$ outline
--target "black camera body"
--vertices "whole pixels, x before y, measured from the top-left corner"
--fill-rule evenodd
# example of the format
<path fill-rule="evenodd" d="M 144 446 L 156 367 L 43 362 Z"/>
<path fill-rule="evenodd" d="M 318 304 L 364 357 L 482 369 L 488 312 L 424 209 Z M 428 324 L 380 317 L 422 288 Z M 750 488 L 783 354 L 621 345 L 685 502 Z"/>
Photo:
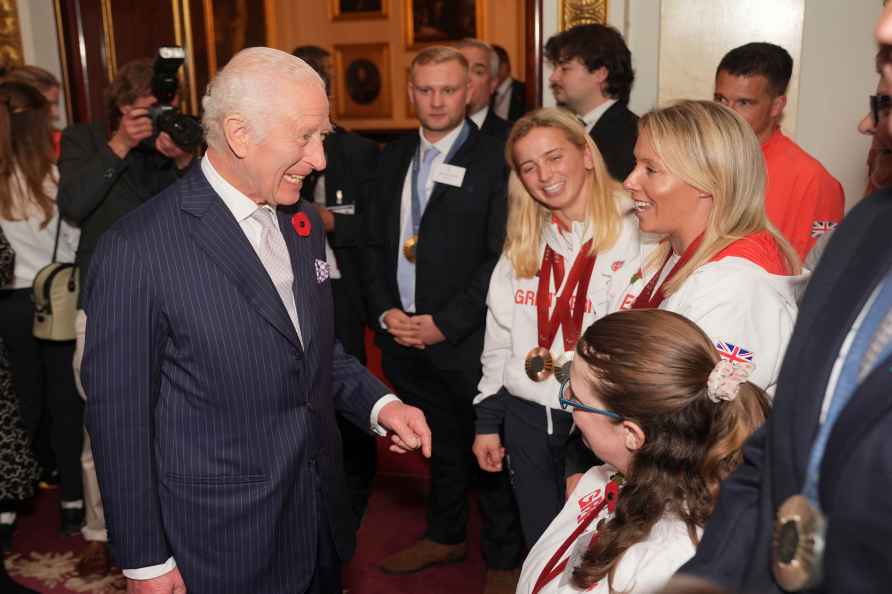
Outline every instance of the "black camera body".
<path fill-rule="evenodd" d="M 151 90 L 158 103 L 149 109 L 149 116 L 153 124 L 155 137 L 161 132 L 166 132 L 179 147 L 185 150 L 191 150 L 200 145 L 203 139 L 203 132 L 200 122 L 193 116 L 181 113 L 172 103 L 177 95 L 179 85 L 177 73 L 185 58 L 185 51 L 179 46 L 163 46 L 159 49 L 153 65 L 153 77 L 151 83 Z"/>

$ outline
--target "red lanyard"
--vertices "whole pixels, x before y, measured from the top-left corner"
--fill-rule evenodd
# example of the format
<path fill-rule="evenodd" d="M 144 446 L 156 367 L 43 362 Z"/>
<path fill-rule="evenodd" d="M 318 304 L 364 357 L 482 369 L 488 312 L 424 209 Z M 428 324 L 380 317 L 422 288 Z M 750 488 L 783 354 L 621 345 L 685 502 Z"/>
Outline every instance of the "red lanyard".
<path fill-rule="evenodd" d="M 681 257 L 669 273 L 663 283 L 655 290 L 655 286 L 662 274 L 672 255 L 671 249 L 659 271 L 653 276 L 636 299 L 632 306 L 632 309 L 642 309 L 657 308 L 661 305 L 665 298 L 663 290 L 663 286 L 670 281 L 677 272 L 690 260 L 694 253 L 702 242 L 703 233 L 690 244 Z"/>
<path fill-rule="evenodd" d="M 564 276 L 564 258 L 556 253 L 546 245 L 540 272 L 536 300 L 537 307 L 538 345 L 549 350 L 560 326 L 563 330 L 564 351 L 570 351 L 574 349 L 580 333 L 584 314 L 588 288 L 597 256 L 589 253 L 593 240 L 589 240 L 581 248 L 571 269 L 563 290 L 556 298 L 556 306 L 550 317 L 548 313 L 551 275 L 553 269 L 556 289 L 560 286 Z M 575 289 L 576 296 L 571 312 L 570 303 Z"/>
<path fill-rule="evenodd" d="M 606 506 L 611 513 L 615 508 L 619 490 L 617 482 L 609 481 L 605 488 L 605 496 L 601 503 L 590 512 L 562 544 L 550 559 L 541 572 L 535 584 L 531 594 L 537 594 L 542 588 L 556 577 L 562 574 L 569 561 L 569 557 L 558 563 L 568 549 L 603 510 Z M 589 550 L 597 543 L 598 537 L 597 532 L 592 538 L 589 545 Z"/>

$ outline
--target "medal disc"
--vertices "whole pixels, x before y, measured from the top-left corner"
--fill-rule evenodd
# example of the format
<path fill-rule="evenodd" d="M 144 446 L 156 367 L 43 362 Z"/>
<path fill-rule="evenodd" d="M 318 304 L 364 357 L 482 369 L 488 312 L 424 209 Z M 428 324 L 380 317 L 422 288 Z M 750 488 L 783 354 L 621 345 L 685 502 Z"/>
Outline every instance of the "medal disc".
<path fill-rule="evenodd" d="M 406 259 L 410 262 L 415 263 L 416 259 L 416 251 L 418 240 L 418 235 L 411 235 L 404 243 L 403 248 L 403 252 Z"/>
<path fill-rule="evenodd" d="M 566 351 L 559 356 L 556 361 L 554 366 L 555 368 L 554 374 L 559 383 L 566 383 L 570 378 L 570 364 L 571 364 L 575 354 L 573 351 Z"/>
<path fill-rule="evenodd" d="M 792 592 L 813 588 L 821 582 L 822 562 L 825 541 L 826 521 L 822 513 L 803 495 L 794 495 L 786 500 L 778 510 L 774 528 L 772 548 L 772 568 L 776 580 L 783 589 Z"/>
<path fill-rule="evenodd" d="M 552 375 L 554 368 L 554 363 L 551 354 L 548 350 L 541 347 L 534 347 L 526 356 L 524 365 L 527 375 L 532 381 L 539 382 L 543 381 Z"/>

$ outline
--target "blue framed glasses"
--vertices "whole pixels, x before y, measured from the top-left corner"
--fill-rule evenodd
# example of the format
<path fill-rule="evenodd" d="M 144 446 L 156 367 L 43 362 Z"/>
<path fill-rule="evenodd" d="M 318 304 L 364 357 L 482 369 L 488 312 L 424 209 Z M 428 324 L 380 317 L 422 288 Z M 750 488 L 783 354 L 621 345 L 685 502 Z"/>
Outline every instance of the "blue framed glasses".
<path fill-rule="evenodd" d="M 572 412 L 576 410 L 590 413 L 603 415 L 615 420 L 620 421 L 624 419 L 621 415 L 608 410 L 592 407 L 584 404 L 575 399 L 565 398 L 565 392 L 566 386 L 570 383 L 568 378 L 568 380 L 560 383 L 559 400 L 562 409 Z"/>

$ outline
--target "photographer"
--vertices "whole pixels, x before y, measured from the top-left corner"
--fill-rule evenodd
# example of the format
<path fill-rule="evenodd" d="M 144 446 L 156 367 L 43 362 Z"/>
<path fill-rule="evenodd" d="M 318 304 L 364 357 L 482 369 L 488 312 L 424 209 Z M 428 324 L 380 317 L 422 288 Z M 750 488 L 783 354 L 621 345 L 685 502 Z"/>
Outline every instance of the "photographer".
<path fill-rule="evenodd" d="M 193 161 L 193 154 L 176 145 L 167 133 L 162 132 L 155 137 L 150 108 L 159 103 L 152 90 L 155 73 L 151 60 L 137 60 L 124 65 L 105 93 L 110 125 L 107 130 L 102 124 L 75 124 L 63 132 L 59 164 L 60 178 L 59 203 L 63 216 L 81 225 L 81 237 L 77 257 L 82 285 L 86 286 L 92 255 L 101 236 L 119 219 L 137 208 L 181 177 Z M 82 576 L 108 573 L 110 566 L 105 525 L 89 441 L 86 437 L 81 460 L 84 473 L 86 520 L 83 535 L 89 542 L 76 568 Z M 80 334 L 84 326 L 83 313 L 79 312 L 77 324 Z M 82 353 L 81 346 L 75 355 L 76 373 Z"/>

